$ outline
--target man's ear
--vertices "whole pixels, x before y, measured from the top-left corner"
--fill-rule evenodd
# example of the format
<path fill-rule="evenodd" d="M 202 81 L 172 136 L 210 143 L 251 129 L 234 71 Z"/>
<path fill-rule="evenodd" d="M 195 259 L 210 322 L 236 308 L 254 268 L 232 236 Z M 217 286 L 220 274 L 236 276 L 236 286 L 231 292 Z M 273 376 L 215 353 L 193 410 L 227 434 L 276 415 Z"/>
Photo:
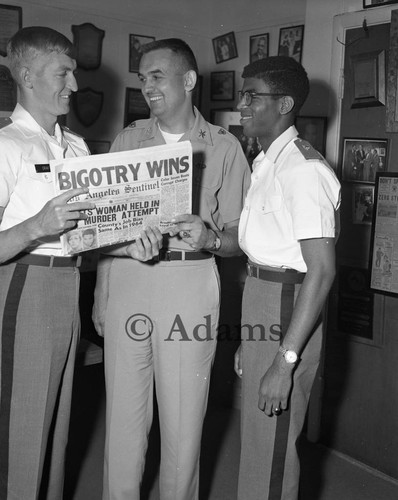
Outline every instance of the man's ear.
<path fill-rule="evenodd" d="M 197 75 L 195 71 L 194 70 L 190 70 L 185 73 L 184 78 L 184 82 L 185 90 L 188 91 L 192 91 L 195 87 L 197 80 Z"/>
<path fill-rule="evenodd" d="M 294 99 L 290 96 L 284 96 L 281 98 L 280 113 L 284 115 L 285 115 L 289 113 L 293 110 L 294 106 Z"/>
<path fill-rule="evenodd" d="M 19 73 L 20 75 L 20 80 L 21 84 L 27 88 L 32 88 L 33 86 L 32 82 L 31 81 L 31 73 L 29 68 L 25 66 L 22 66 Z"/>

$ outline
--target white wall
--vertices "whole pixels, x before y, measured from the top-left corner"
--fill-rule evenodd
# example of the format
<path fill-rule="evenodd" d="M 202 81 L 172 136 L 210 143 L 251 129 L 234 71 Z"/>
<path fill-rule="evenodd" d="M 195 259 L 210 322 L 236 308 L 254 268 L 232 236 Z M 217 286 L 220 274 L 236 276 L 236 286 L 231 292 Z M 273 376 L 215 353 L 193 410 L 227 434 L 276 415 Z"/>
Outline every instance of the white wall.
<path fill-rule="evenodd" d="M 67 122 L 68 126 L 88 139 L 95 140 L 113 140 L 116 135 L 123 127 L 125 99 L 125 87 L 141 88 L 136 73 L 130 73 L 128 68 L 129 54 L 129 34 L 136 34 L 161 38 L 176 36 L 182 38 L 182 32 L 171 32 L 169 28 L 154 28 L 150 26 L 136 25 L 129 19 L 124 20 L 93 13 L 93 10 L 86 12 L 82 9 L 68 9 L 55 5 L 59 2 L 54 0 L 51 6 L 29 1 L 23 1 L 7 0 L 7 4 L 21 6 L 23 10 L 23 26 L 39 25 L 52 27 L 73 40 L 71 25 L 78 25 L 88 22 L 105 31 L 102 47 L 102 55 L 101 66 L 98 70 L 90 71 L 79 69 L 77 76 L 79 87 L 83 88 L 88 86 L 97 91 L 104 91 L 105 95 L 104 104 L 100 118 L 89 128 L 84 127 L 74 115 L 73 111 L 68 115 Z M 201 71 L 208 72 L 210 63 L 209 40 L 197 36 L 183 37 L 190 45 L 197 56 Z M 7 64 L 6 58 L 0 57 L 0 64 Z"/>
<path fill-rule="evenodd" d="M 275 21 L 275 8 L 272 17 L 266 4 L 259 10 L 244 9 L 249 15 L 250 22 L 236 16 L 235 23 L 242 22 L 244 29 L 234 29 L 231 24 L 234 10 L 234 1 L 230 2 L 231 9 L 224 13 L 230 24 L 215 26 L 214 37 L 235 30 L 238 52 L 238 57 L 216 65 L 208 24 L 202 31 L 178 24 L 175 20 L 178 16 L 172 8 L 168 11 L 158 2 L 159 8 L 153 10 L 149 21 L 142 21 L 145 16 L 145 2 L 133 2 L 129 0 L 87 0 L 83 2 L 72 0 L 68 3 L 61 0 L 53 0 L 51 3 L 45 0 L 7 0 L 7 4 L 21 6 L 23 10 L 23 26 L 40 25 L 52 27 L 72 39 L 71 26 L 88 22 L 105 31 L 102 47 L 102 56 L 101 67 L 94 71 L 79 70 L 77 77 L 80 89 L 88 87 L 105 93 L 104 104 L 100 118 L 89 128 L 84 127 L 78 120 L 72 111 L 68 116 L 67 121 L 68 126 L 88 139 L 95 140 L 113 140 L 118 131 L 123 127 L 126 87 L 140 88 L 137 73 L 130 73 L 128 69 L 129 47 L 129 34 L 152 36 L 156 38 L 175 37 L 183 38 L 189 43 L 197 57 L 200 71 L 204 78 L 202 92 L 201 109 L 206 118 L 210 119 L 210 109 L 225 108 L 235 108 L 237 100 L 229 101 L 210 101 L 210 71 L 235 71 L 235 96 L 242 83 L 240 76 L 244 66 L 249 63 L 249 40 L 251 35 L 270 33 L 270 55 L 277 54 L 280 27 L 292 26 L 304 23 L 305 0 L 296 0 L 290 12 L 282 11 L 280 24 Z M 175 0 L 170 4 L 181 6 L 186 17 L 188 10 L 192 20 L 191 24 L 195 25 L 195 16 L 202 17 L 205 6 L 199 1 L 183 0 Z M 7 64 L 5 58 L 0 57 L 0 64 Z M 214 20 L 209 19 L 209 25 L 214 25 Z M 272 18 L 272 26 L 267 24 Z M 213 16 L 210 10 L 208 17 Z"/>
<path fill-rule="evenodd" d="M 216 65 L 211 39 L 208 33 L 208 25 L 202 32 L 177 25 L 175 12 L 171 10 L 167 19 L 163 3 L 154 9 L 150 21 L 144 21 L 144 3 L 130 0 L 87 0 L 83 2 L 72 0 L 68 3 L 61 0 L 53 0 L 50 6 L 48 0 L 7 0 L 7 4 L 21 6 L 23 10 L 23 26 L 42 25 L 53 27 L 72 39 L 71 25 L 77 25 L 88 22 L 105 31 L 101 67 L 95 71 L 79 70 L 78 79 L 80 88 L 88 87 L 105 93 L 104 105 L 100 118 L 91 127 L 85 128 L 71 112 L 67 122 L 69 126 L 89 139 L 113 140 L 116 134 L 123 126 L 126 87 L 140 88 L 137 75 L 128 71 L 129 43 L 129 34 L 153 36 L 157 39 L 174 36 L 185 39 L 191 46 L 198 59 L 200 71 L 204 78 L 201 109 L 206 118 L 210 118 L 210 109 L 235 108 L 237 101 L 210 101 L 210 73 L 214 71 L 235 71 L 235 97 L 242 84 L 241 74 L 244 66 L 249 63 L 249 44 L 250 36 L 269 32 L 269 55 L 277 55 L 280 28 L 304 24 L 303 64 L 307 70 L 312 83 L 312 91 L 302 113 L 317 116 L 327 116 L 329 108 L 329 88 L 332 45 L 333 16 L 362 8 L 362 0 L 295 0 L 290 11 L 281 8 L 280 21 L 275 21 L 275 6 L 272 16 L 268 16 L 270 3 L 265 2 L 263 9 L 251 11 L 247 10 L 253 21 L 238 18 L 234 21 L 238 27 L 242 21 L 242 28 L 234 27 L 239 57 Z M 200 17 L 205 6 L 200 1 L 174 0 L 173 5 L 179 5 L 187 15 L 188 9 L 194 25 L 196 15 Z M 234 10 L 234 2 L 230 1 L 231 10 L 225 14 L 229 24 L 217 26 L 214 38 L 231 30 L 231 14 Z M 0 56 L 0 64 L 6 64 L 6 60 Z"/>

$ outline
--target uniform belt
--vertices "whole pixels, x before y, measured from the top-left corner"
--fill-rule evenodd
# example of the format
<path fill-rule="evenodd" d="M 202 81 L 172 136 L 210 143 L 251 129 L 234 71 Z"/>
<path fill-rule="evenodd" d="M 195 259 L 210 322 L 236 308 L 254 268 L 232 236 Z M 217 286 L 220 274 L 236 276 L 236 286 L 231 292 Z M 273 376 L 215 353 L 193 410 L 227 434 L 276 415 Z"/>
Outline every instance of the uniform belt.
<path fill-rule="evenodd" d="M 213 255 L 209 252 L 184 251 L 170 250 L 161 250 L 158 256 L 153 258 L 154 261 L 176 261 L 199 260 L 210 259 Z"/>
<path fill-rule="evenodd" d="M 293 269 L 284 269 L 276 271 L 265 269 L 250 262 L 246 264 L 248 276 L 257 278 L 262 280 L 280 283 L 293 284 L 301 284 L 305 277 L 306 273 L 299 272 Z"/>
<path fill-rule="evenodd" d="M 11 261 L 12 262 L 29 265 L 47 267 L 80 267 L 82 259 L 80 255 L 78 256 L 69 256 L 64 257 L 60 256 L 51 256 L 36 254 L 32 254 L 28 253 L 26 254 L 22 254 Z"/>

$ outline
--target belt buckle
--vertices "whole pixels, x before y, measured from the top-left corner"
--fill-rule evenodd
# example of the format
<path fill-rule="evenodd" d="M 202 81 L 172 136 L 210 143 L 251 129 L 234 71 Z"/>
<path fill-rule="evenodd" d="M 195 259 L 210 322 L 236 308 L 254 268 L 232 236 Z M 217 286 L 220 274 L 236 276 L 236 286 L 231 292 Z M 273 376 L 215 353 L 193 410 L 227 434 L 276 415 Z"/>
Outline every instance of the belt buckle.
<path fill-rule="evenodd" d="M 164 251 L 163 251 L 161 256 L 161 260 L 168 262 L 170 262 L 172 260 L 171 257 L 171 250 L 166 250 Z"/>
<path fill-rule="evenodd" d="M 255 265 L 250 263 L 247 263 L 247 273 L 249 277 L 259 278 L 259 274 L 260 269 Z"/>

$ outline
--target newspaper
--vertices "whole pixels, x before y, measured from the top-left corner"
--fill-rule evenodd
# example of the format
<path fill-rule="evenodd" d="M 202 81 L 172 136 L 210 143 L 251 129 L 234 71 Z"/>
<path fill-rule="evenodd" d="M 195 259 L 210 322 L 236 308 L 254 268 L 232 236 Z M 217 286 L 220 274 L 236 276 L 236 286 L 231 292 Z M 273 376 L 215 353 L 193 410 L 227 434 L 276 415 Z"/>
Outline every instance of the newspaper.
<path fill-rule="evenodd" d="M 377 199 L 375 220 L 371 269 L 371 288 L 392 293 L 398 293 L 398 178 L 396 173 L 387 174 L 386 173 L 378 178 L 377 191 Z"/>
<path fill-rule="evenodd" d="M 87 211 L 88 219 L 79 221 L 77 228 L 61 236 L 63 255 L 71 255 L 101 247 L 132 241 L 138 237 L 141 230 L 147 227 L 158 227 L 163 234 L 172 226 L 171 219 L 178 214 L 191 213 L 192 199 L 192 148 L 189 140 L 178 143 L 128 151 L 50 161 L 51 171 L 53 173 L 56 196 L 72 188 L 87 187 L 90 192 L 73 198 L 70 202 L 74 202 L 89 199 L 96 204 L 96 209 Z"/>

